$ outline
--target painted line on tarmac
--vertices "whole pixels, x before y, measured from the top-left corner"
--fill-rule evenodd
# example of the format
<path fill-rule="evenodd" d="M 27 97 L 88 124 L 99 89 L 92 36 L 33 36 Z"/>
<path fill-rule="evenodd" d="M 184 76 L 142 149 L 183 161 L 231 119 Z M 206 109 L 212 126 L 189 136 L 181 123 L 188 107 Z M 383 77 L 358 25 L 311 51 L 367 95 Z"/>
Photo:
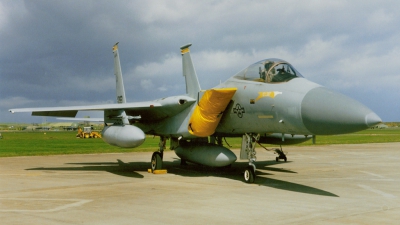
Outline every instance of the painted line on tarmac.
<path fill-rule="evenodd" d="M 316 159 L 314 160 L 318 159 L 318 158 L 314 156 L 310 156 L 301 154 L 295 154 L 297 155 L 292 154 L 291 156 L 293 156 L 299 158 L 307 158 Z"/>
<path fill-rule="evenodd" d="M 373 176 L 385 179 L 386 177 L 376 174 L 365 171 L 359 171 L 359 172 L 367 174 Z"/>
<path fill-rule="evenodd" d="M 364 189 L 380 195 L 386 198 L 396 198 L 396 196 L 382 191 L 375 189 L 369 186 L 358 184 L 358 186 Z"/>
<path fill-rule="evenodd" d="M 11 206 L 21 205 L 21 204 L 25 206 L 27 205 L 22 203 L 27 203 L 29 206 L 29 202 L 32 202 L 32 206 L 37 206 L 37 202 L 55 202 L 59 201 L 64 202 L 71 202 L 73 203 L 63 204 L 54 208 L 44 209 L 0 209 L 0 212 L 36 212 L 41 213 L 54 212 L 74 207 L 78 207 L 85 204 L 90 202 L 94 200 L 76 199 L 51 199 L 29 198 L 0 198 L 0 205 L 7 205 L 6 201 L 7 202 L 12 202 Z"/>

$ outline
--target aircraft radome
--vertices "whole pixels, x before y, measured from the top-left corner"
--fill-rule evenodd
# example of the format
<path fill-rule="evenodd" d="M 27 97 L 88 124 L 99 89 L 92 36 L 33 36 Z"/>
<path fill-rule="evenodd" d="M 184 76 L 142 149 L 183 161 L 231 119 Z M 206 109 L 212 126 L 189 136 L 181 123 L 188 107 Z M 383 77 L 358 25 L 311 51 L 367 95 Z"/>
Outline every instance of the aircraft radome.
<path fill-rule="evenodd" d="M 242 137 L 242 144 L 239 158 L 249 160 L 249 166 L 245 167 L 244 178 L 246 182 L 253 183 L 255 178 L 256 143 L 270 143 L 280 145 L 301 143 L 315 137 L 315 135 L 329 135 L 349 133 L 366 129 L 381 122 L 381 118 L 364 105 L 348 97 L 330 90 L 305 78 L 288 62 L 278 59 L 265 59 L 252 64 L 224 82 L 209 90 L 201 90 L 191 58 L 189 49 L 190 44 L 181 47 L 183 68 L 186 84 L 186 94 L 168 97 L 151 101 L 128 103 L 126 101 L 117 43 L 113 46 L 114 68 L 116 79 L 116 104 L 61 107 L 9 109 L 10 112 L 32 112 L 33 116 L 75 117 L 78 111 L 96 110 L 104 112 L 105 127 L 102 132 L 103 140 L 111 145 L 127 148 L 139 147 L 145 141 L 145 134 L 160 136 L 159 149 L 151 156 L 151 167 L 152 171 L 162 169 L 163 152 L 166 147 L 166 142 L 170 139 L 170 147 L 181 159 L 182 164 L 189 162 L 214 167 L 225 167 L 235 162 L 237 158 L 235 154 L 221 143 L 224 137 Z M 276 160 L 282 159 L 286 162 L 287 158 L 281 148 L 276 150 L 279 155 Z"/>

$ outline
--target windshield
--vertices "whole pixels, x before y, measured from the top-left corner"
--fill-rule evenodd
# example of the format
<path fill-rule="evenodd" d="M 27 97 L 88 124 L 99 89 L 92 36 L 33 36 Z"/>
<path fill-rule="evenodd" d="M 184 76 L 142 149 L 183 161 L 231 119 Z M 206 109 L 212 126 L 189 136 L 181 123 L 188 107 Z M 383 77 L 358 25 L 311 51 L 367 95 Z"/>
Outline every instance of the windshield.
<path fill-rule="evenodd" d="M 303 76 L 297 71 L 288 63 L 282 60 L 276 59 L 269 59 L 267 60 L 263 60 L 256 63 L 252 65 L 235 75 L 235 78 L 261 82 L 273 83 L 284 82 L 289 81 L 294 78 L 301 77 Z"/>

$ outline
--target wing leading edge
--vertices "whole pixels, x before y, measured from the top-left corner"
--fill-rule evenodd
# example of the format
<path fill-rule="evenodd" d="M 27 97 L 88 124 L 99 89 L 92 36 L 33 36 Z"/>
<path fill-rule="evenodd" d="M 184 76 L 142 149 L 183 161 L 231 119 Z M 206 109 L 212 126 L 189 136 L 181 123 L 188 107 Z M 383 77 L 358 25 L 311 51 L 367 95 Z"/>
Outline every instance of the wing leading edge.
<path fill-rule="evenodd" d="M 21 112 L 32 112 L 32 116 L 40 116 L 63 117 L 75 117 L 78 111 L 103 111 L 108 112 L 124 110 L 128 116 L 141 116 L 141 120 L 146 121 L 160 120 L 161 119 L 172 116 L 182 111 L 186 108 L 193 104 L 196 100 L 186 96 L 176 96 L 153 101 L 140 102 L 130 103 L 108 104 L 99 105 L 79 106 L 55 107 L 31 108 L 24 108 L 12 109 L 8 110 L 12 113 Z"/>
<path fill-rule="evenodd" d="M 108 110 L 131 109 L 142 109 L 158 107 L 163 106 L 157 102 L 137 102 L 135 103 L 111 104 L 94 105 L 84 106 L 78 106 L 56 107 L 30 108 L 26 108 L 12 109 L 8 110 L 12 113 L 19 112 L 32 112 L 32 116 L 44 116 L 67 117 L 75 117 L 78 111 L 103 111 Z"/>

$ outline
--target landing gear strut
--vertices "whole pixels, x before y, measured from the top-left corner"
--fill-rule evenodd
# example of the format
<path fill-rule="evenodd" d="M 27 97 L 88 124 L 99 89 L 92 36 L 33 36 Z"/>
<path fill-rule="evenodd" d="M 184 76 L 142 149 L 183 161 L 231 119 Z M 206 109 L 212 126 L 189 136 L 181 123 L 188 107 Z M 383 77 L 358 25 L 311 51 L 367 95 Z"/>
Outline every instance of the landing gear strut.
<path fill-rule="evenodd" d="M 247 154 L 247 158 L 249 161 L 249 166 L 247 166 L 245 171 L 244 172 L 244 178 L 245 182 L 250 183 L 254 183 L 256 177 L 255 174 L 256 168 L 255 164 L 256 158 L 255 144 L 259 139 L 260 135 L 258 133 L 257 135 L 253 134 L 247 134 L 243 135 L 243 140 L 242 144 L 244 144 L 245 145 L 241 147 L 245 149 L 244 150 L 243 154 Z"/>
<path fill-rule="evenodd" d="M 151 161 L 151 169 L 153 173 L 156 170 L 160 170 L 162 169 L 163 159 L 163 154 L 166 144 L 167 137 L 160 136 L 159 149 L 159 151 L 157 151 L 152 154 Z"/>

